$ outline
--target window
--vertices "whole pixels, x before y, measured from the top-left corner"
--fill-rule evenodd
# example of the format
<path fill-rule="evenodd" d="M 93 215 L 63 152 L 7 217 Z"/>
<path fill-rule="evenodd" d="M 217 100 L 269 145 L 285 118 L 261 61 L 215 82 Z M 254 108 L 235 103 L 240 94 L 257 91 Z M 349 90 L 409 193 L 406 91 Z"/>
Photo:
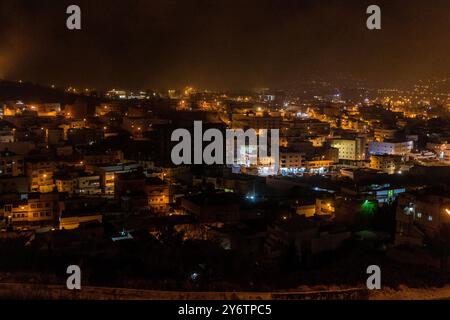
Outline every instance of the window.
<path fill-rule="evenodd" d="M 414 204 L 408 204 L 410 205 L 404 208 L 404 213 L 407 215 L 411 215 L 415 213 L 415 208 Z"/>
<path fill-rule="evenodd" d="M 417 215 L 417 218 L 421 219 L 419 218 L 422 218 L 422 213 L 418 212 L 420 213 L 417 213 L 416 217 Z"/>
<path fill-rule="evenodd" d="M 433 221 L 433 216 L 429 215 L 428 217 L 428 221 L 431 221 L 429 222 Z"/>

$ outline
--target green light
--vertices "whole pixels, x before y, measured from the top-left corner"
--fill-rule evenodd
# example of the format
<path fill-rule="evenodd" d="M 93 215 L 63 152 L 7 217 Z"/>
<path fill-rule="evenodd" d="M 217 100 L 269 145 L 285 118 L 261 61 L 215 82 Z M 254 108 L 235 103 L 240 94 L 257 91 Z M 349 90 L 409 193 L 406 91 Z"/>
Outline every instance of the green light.
<path fill-rule="evenodd" d="M 366 215 L 371 215 L 375 213 L 377 209 L 377 204 L 368 200 L 367 200 L 362 204 L 361 208 L 362 213 Z"/>

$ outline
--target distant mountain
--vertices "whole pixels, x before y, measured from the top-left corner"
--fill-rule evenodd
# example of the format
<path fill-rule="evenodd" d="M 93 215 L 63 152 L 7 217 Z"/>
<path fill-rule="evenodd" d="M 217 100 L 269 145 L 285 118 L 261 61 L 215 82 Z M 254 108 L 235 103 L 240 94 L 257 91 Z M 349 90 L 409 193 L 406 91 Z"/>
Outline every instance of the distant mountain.
<path fill-rule="evenodd" d="M 27 82 L 17 82 L 5 80 L 0 80 L 0 101 L 20 100 L 26 103 L 46 103 L 59 102 L 63 104 L 68 104 L 72 103 L 77 99 L 81 98 L 90 104 L 97 102 L 97 98 L 77 95 L 77 94 L 68 93 L 63 90 L 39 85 Z"/>

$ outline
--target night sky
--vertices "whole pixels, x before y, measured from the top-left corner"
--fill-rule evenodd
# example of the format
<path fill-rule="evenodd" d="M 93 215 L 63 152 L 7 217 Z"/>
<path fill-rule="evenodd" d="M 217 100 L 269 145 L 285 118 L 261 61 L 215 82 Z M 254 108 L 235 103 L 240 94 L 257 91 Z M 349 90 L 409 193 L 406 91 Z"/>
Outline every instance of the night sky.
<path fill-rule="evenodd" d="M 295 85 L 304 79 L 319 77 L 332 80 L 350 76 L 366 79 L 371 84 L 386 86 L 402 84 L 424 78 L 450 76 L 450 0 L 390 0 L 386 1 L 344 0 L 99 0 L 0 0 L 0 78 L 16 80 L 21 79 L 45 84 L 70 85 L 103 89 L 115 87 L 130 88 L 163 88 L 190 85 L 206 88 L 236 89 L 267 86 L 281 88 Z M 82 10 L 82 31 L 70 31 L 66 29 L 66 7 L 71 4 L 79 4 Z M 382 31 L 369 31 L 366 27 L 366 7 L 372 3 L 382 7 Z"/>

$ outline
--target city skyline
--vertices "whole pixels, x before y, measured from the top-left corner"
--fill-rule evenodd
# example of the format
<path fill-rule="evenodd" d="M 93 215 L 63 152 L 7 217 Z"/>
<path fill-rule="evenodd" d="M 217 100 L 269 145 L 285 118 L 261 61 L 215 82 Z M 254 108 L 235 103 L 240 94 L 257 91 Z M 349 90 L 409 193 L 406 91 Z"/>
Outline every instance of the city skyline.
<path fill-rule="evenodd" d="M 433 6 L 424 1 L 380 0 L 376 4 L 365 0 L 164 0 L 94 1 L 82 0 L 0 1 L 0 299 L 107 300 L 176 300 L 163 311 L 180 316 L 257 315 L 280 314 L 278 300 L 290 300 L 289 306 L 298 306 L 299 300 L 450 300 L 450 85 L 449 0 L 434 0 Z M 223 310 L 208 305 L 211 300 L 223 300 Z M 191 300 L 201 300 L 206 305 L 194 307 Z M 244 305 L 239 300 L 255 301 Z"/>

